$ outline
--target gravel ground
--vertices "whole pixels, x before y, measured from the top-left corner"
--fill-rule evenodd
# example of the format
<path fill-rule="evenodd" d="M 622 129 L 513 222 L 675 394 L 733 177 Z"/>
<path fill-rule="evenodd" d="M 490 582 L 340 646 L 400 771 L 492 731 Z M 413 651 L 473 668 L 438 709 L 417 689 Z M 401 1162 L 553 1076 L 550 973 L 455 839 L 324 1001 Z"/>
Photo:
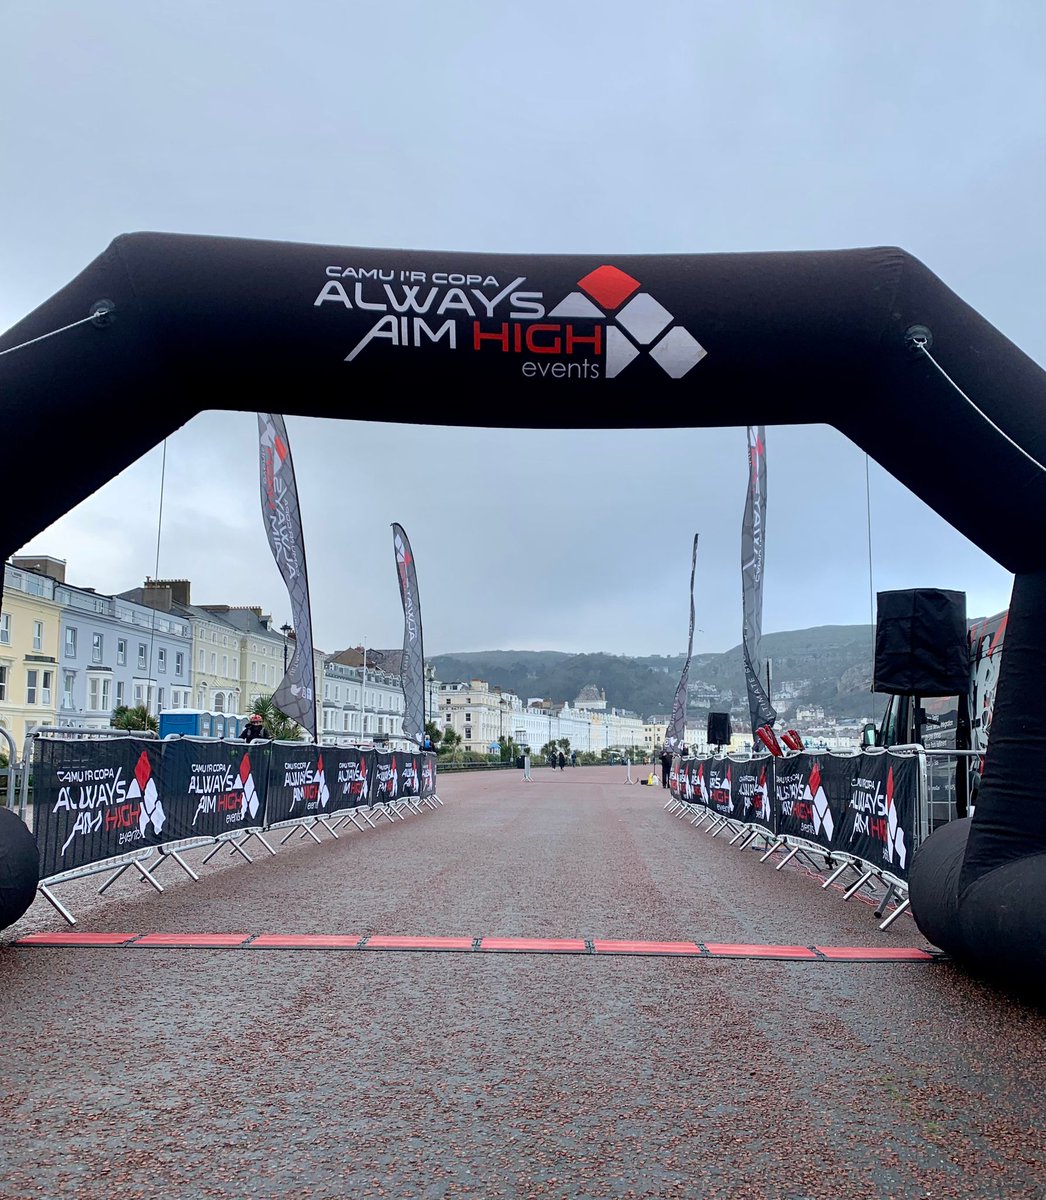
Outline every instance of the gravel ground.
<path fill-rule="evenodd" d="M 30 949 L 9 944 L 26 932 L 67 928 L 46 902 L 0 936 L 0 981 L 6 1036 L 0 1198 L 56 1197 L 556 1197 L 1046 1197 L 1046 1153 L 1041 1132 L 1046 1088 L 1046 1014 L 976 982 L 947 962 L 863 964 L 550 955 L 289 950 Z M 621 769 L 580 768 L 522 779 L 517 772 L 446 776 L 439 785 L 444 809 L 318 845 L 299 840 L 248 865 L 221 853 L 191 883 L 167 864 L 164 896 L 127 875 L 99 900 L 96 880 L 59 887 L 86 931 L 491 935 L 922 947 L 927 945 L 907 915 L 882 934 L 869 906 L 842 900 L 790 865 L 780 872 L 664 813 L 664 791 L 623 785 Z"/>

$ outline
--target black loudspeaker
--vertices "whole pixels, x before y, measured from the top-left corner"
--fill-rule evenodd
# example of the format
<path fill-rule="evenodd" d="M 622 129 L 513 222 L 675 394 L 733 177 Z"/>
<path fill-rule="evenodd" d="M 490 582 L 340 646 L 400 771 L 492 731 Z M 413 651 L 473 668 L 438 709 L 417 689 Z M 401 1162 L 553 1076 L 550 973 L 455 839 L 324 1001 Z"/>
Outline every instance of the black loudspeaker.
<path fill-rule="evenodd" d="M 969 661 L 965 593 L 933 589 L 913 589 L 877 593 L 877 612 L 873 688 L 875 692 L 924 696 L 965 695 L 969 686 Z"/>
<path fill-rule="evenodd" d="M 732 736 L 729 712 L 709 712 L 707 723 L 707 744 L 720 746 L 729 744 Z"/>

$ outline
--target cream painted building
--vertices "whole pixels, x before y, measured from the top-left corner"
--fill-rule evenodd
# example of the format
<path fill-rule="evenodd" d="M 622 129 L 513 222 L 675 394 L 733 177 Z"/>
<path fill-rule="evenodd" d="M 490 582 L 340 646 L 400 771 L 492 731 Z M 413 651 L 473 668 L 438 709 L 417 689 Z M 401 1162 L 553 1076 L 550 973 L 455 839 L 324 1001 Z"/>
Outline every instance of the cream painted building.
<path fill-rule="evenodd" d="M 6 565 L 0 622 L 0 726 L 10 734 L 21 757 L 24 740 L 34 727 L 56 725 L 58 700 L 58 661 L 61 608 L 54 600 L 55 581 L 44 575 Z M 5 739 L 0 738 L 0 750 L 9 755 L 11 750 Z"/>

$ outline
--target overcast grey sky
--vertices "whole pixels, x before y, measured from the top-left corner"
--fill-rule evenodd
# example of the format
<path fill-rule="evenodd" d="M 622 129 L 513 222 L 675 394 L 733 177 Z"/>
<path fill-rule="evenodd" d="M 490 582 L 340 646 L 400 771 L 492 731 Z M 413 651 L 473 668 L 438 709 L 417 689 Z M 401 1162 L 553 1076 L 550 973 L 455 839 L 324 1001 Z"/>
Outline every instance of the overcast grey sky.
<path fill-rule="evenodd" d="M 1040 2 L 827 2 L 476 0 L 366 3 L 166 0 L 3 0 L 0 20 L 0 329 L 7 329 L 66 283 L 123 231 L 152 230 L 413 250 L 608 254 L 825 249 L 892 244 L 912 252 L 1037 362 L 1046 364 L 1046 6 Z M 674 654 L 686 649 L 690 543 L 699 531 L 696 652 L 725 649 L 741 640 L 739 537 L 746 482 L 745 430 L 498 432 L 291 418 L 288 422 L 305 524 L 317 645 L 329 651 L 361 642 L 392 647 L 403 635 L 389 524 L 403 523 L 416 555 L 428 653 L 498 648 Z M 828 427 L 771 427 L 767 435 L 768 505 L 764 631 L 871 619 L 864 454 Z M 263 605 L 281 624 L 291 613 L 259 517 L 255 418 L 248 413 L 202 414 L 168 440 L 159 575 L 191 578 L 196 602 Z M 935 585 L 966 590 L 971 617 L 1005 608 L 1012 578 L 873 463 L 870 480 L 874 589 Z M 66 558 L 72 583 L 123 591 L 155 572 L 161 448 L 157 448 L 25 547 Z M 5 454 L 38 454 L 42 489 L 62 465 L 47 458 L 45 425 L 32 448 L 1 442 Z"/>

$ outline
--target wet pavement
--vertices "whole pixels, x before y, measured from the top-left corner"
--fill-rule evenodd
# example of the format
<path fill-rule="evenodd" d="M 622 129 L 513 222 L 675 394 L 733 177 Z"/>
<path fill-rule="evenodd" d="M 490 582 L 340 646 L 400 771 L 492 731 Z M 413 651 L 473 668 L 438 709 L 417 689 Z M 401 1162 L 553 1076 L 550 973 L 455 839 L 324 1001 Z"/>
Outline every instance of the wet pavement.
<path fill-rule="evenodd" d="M 0 1197 L 448 1197 L 1046 1197 L 1046 1017 L 1042 1010 L 972 980 L 948 961 L 869 963 L 513 953 L 290 949 L 40 948 L 11 944 L 25 934 L 69 927 L 40 899 L 20 922 L 0 935 L 0 979 L 5 1035 Z M 625 785 L 623 768 L 536 770 L 529 784 L 515 770 L 441 778 L 443 809 L 317 844 L 299 839 L 249 865 L 222 851 L 191 881 L 167 864 L 164 896 L 127 874 L 101 899 L 98 878 L 57 887 L 85 930 L 99 932 L 486 936 L 928 948 L 908 914 L 881 933 L 870 905 L 843 900 L 793 864 L 780 871 L 668 815 L 663 789 Z"/>

